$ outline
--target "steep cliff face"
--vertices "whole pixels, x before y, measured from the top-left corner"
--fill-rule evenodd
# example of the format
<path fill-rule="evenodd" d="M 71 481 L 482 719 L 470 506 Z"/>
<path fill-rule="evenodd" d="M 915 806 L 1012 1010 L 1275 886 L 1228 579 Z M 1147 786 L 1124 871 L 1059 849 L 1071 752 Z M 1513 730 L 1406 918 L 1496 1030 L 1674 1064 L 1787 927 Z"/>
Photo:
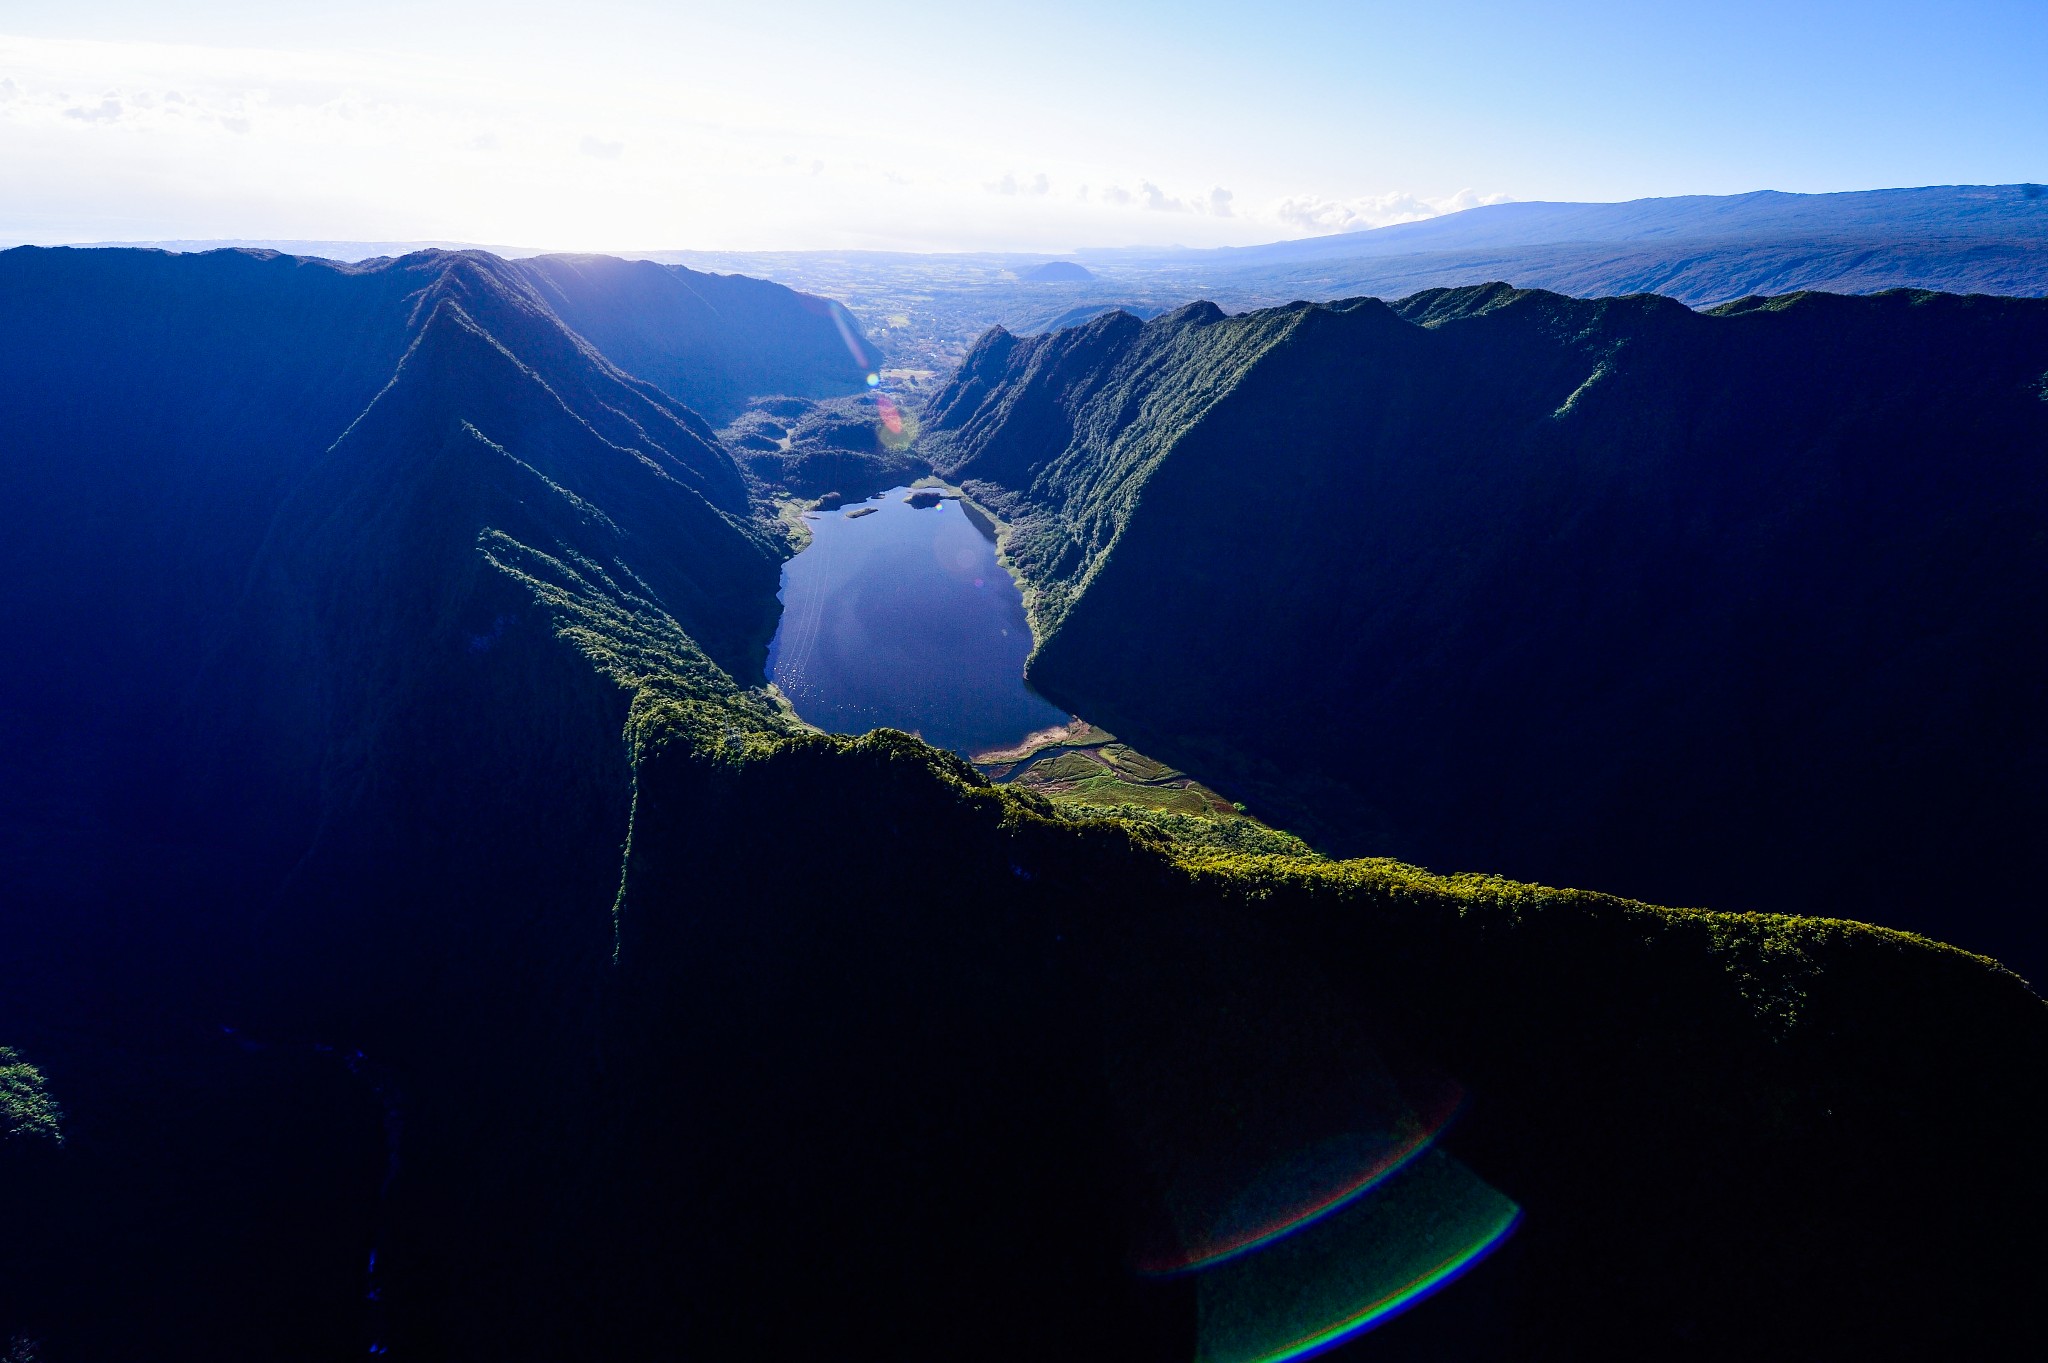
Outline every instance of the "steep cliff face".
<path fill-rule="evenodd" d="M 628 706 L 651 675 L 772 730 L 778 719 L 733 679 L 757 674 L 774 619 L 779 548 L 751 518 L 745 479 L 700 419 L 597 354 L 496 259 L 435 254 L 358 269 L 248 254 L 7 253 L 6 476 L 25 494 L 2 512 L 10 572 L 0 603 L 20 663 L 0 678 L 9 903 L 0 915 L 0 1013 L 68 1078 L 84 1123 L 30 1213 L 49 1233 L 24 1240 L 7 1323 L 46 1329 L 86 1357 L 216 1350 L 263 1356 L 360 1355 L 365 1344 L 362 1270 L 380 1217 L 379 1114 L 368 1083 L 336 1060 L 359 1048 L 421 1080 L 408 1105 L 408 1168 L 525 1167 L 491 1142 L 526 1078 L 477 1054 L 501 1046 L 544 1068 L 591 1047 L 633 797 Z M 90 1309 L 95 1224 L 118 1241 L 133 1311 Z M 275 1149 L 250 1150 L 275 1104 L 319 1114 Z M 253 1204 L 299 1206 L 298 1228 L 268 1238 Z M 240 1292 L 279 1304 L 207 1325 Z"/>
<path fill-rule="evenodd" d="M 1679 911 L 1477 877 L 1446 880 L 1391 863 L 1179 858 L 1153 834 L 1064 821 L 903 736 L 786 739 L 733 757 L 653 724 L 640 771 L 640 813 L 623 906 L 622 988 L 633 1001 L 632 1035 L 669 1038 L 620 1123 L 667 1193 L 647 1203 L 617 1285 L 646 1302 L 677 1276 L 716 1288 L 672 1303 L 672 1327 L 718 1354 L 747 1341 L 789 1356 L 886 1339 L 878 1354 L 940 1357 L 980 1313 L 1018 1321 L 978 1350 L 999 1357 L 1196 1357 L 1199 1280 L 1133 1281 L 1126 1266 L 1150 1195 L 1145 1155 L 1187 1165 L 1220 1126 L 1254 1131 L 1277 1110 L 1300 1118 L 1307 1094 L 1362 1111 L 1389 1057 L 1423 1057 L 1463 1083 L 1471 1106 L 1445 1147 L 1525 1209 L 1524 1229 L 1496 1264 L 1373 1344 L 1399 1356 L 1628 1357 L 1643 1350 L 1704 1358 L 1785 1345 L 1911 1352 L 1960 1320 L 1988 1352 L 2003 1350 L 2016 1321 L 2001 1299 L 2025 1273 L 1969 1229 L 1979 1197 L 2041 1198 L 2027 1155 L 2048 1013 L 2014 977 L 1965 954 L 1862 925 Z M 765 1278 L 832 1309 L 759 1321 L 726 1311 Z M 1886 1284 L 1939 1281 L 1969 1307 L 1938 1324 L 1887 1301 Z M 865 1246 L 860 1268 L 813 1248 L 851 1241 Z M 1984 1112 L 1965 1135 L 1937 1112 Z M 687 1227 L 662 1215 L 670 1201 L 696 1209 Z M 1940 1153 L 1949 1138 L 1970 1142 L 1967 1159 Z"/>
<path fill-rule="evenodd" d="M 1497 1240 L 1365 1195 L 1373 1254 L 1285 1252 L 1278 1314 L 1217 1326 L 1216 1277 L 1135 1274 L 1140 1228 L 1331 1192 L 1328 1135 L 1407 1153 L 1525 1229 L 1436 1312 L 1425 1306 L 1380 1339 L 1429 1356 L 1727 1356 L 1779 1348 L 1995 1352 L 2028 1317 L 2036 1264 L 1981 1231 L 1978 1208 L 2039 1220 L 2048 1013 L 2010 973 L 1952 948 L 1859 924 L 1696 912 L 1380 863 L 1224 856 L 1118 821 L 1076 821 L 902 734 L 805 734 L 752 681 L 774 612 L 777 555 L 725 450 L 667 393 L 613 366 L 499 261 L 434 255 L 352 271 L 269 256 L 112 256 L 101 293 L 34 282 L 73 256 L 0 256 L 23 298 L 72 299 L 42 346 L 26 304 L 4 334 L 35 383 L 6 386 L 4 470 L 38 500 L 6 510 L 5 620 L 37 645 L 0 682 L 10 732 L 0 822 L 0 1037 L 37 1067 L 4 1075 L 11 1124 L 64 1137 L 0 1143 L 0 1339 L 39 1340 L 52 1358 L 826 1356 L 1138 1359 L 1261 1358 L 1243 1339 L 1336 1327 L 1428 1283 L 1377 1264 L 1463 1267 Z M 1363 308 L 1253 333 L 1202 309 L 1159 340 L 1110 318 L 1092 343 L 1160 390 L 1130 410 L 1181 440 L 1124 470 L 1071 464 L 1092 518 L 1078 533 L 1023 489 L 994 492 L 1079 565 L 1061 628 L 1081 627 L 1194 440 L 1265 376 L 1267 354 L 1327 324 L 1405 336 L 1412 322 Z M 1166 383 L 1214 338 L 1232 359 L 1211 382 Z M 1046 401 L 1041 418 L 1086 435 L 1110 418 Z M 1895 1304 L 1931 1296 L 1955 1310 L 1902 1318 Z M 1246 545 L 1240 573 L 1295 543 Z"/>
<path fill-rule="evenodd" d="M 1220 317 L 1194 308 L 1141 326 L 1126 318 L 1027 341 L 991 334 L 931 409 L 926 454 L 1014 518 L 1010 553 L 1038 593 L 1034 682 L 1065 703 L 1314 834 L 1326 846 L 1720 906 L 1837 913 L 1928 930 L 2039 970 L 2048 960 L 2041 916 L 2024 907 L 2048 807 L 2048 731 L 2030 697 L 2048 675 L 2048 648 L 2034 624 L 2048 600 L 2048 562 L 2037 529 L 2048 504 L 2047 304 L 1912 294 L 1758 300 L 1702 315 L 1653 297 L 1586 302 L 1492 287 Z"/>
<path fill-rule="evenodd" d="M 333 831 L 343 811 L 369 801 L 428 838 L 459 838 L 471 796 L 532 780 L 567 801 L 608 806 L 609 837 L 573 838 L 576 860 L 615 861 L 629 788 L 617 739 L 626 701 L 545 623 L 532 583 L 567 581 L 662 618 L 712 672 L 756 678 L 773 625 L 777 550 L 752 521 L 744 475 L 700 419 L 648 384 L 627 376 L 561 323 L 519 274 L 493 256 L 433 253 L 356 268 L 249 252 L 20 251 L 0 254 L 0 332 L 10 366 L 0 397 L 14 497 L 1 514 L 9 571 L 0 611 L 21 663 L 0 680 L 12 789 L 50 838 L 139 850 L 130 874 L 150 879 L 175 866 L 176 895 L 260 902 Z M 29 854 L 23 872 L 34 894 L 72 895 L 76 859 Z M 558 707 L 540 703 L 568 689 L 613 699 Z M 587 722 L 610 735 L 603 744 L 561 728 Z M 382 787 L 411 770 L 406 800 Z M 526 673 L 481 663 L 525 658 Z M 611 763 L 603 782 L 588 775 L 591 760 Z M 461 857 L 436 859 L 458 880 Z"/>

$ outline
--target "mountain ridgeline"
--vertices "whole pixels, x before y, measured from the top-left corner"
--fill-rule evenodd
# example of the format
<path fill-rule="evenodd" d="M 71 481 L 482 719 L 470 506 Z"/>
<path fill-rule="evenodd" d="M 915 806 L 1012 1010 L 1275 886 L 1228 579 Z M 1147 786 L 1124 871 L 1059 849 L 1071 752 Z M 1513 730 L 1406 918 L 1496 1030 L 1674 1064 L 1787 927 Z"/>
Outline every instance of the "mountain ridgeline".
<path fill-rule="evenodd" d="M 568 989 L 607 962 L 633 779 L 622 732 L 638 678 L 689 690 L 701 715 L 737 706 L 751 728 L 774 721 L 733 679 L 758 677 L 774 622 L 780 543 L 755 515 L 745 477 L 699 415 L 601 356 L 507 263 L 486 255 L 433 253 L 351 267 L 278 255 L 22 250 L 0 254 L 0 422 L 10 496 L 0 514 L 8 666 L 0 677 L 6 880 L 4 995 L 19 1033 L 109 1038 L 44 1057 L 98 1133 L 73 1144 L 62 1166 L 91 1189 L 51 1217 L 102 1217 L 106 1236 L 14 1241 L 35 1262 L 6 1267 L 24 1325 L 44 1319 L 79 1357 L 162 1353 L 166 1334 L 228 1341 L 246 1357 L 298 1351 L 265 1334 L 291 1320 L 327 1348 L 361 1352 L 362 1218 L 375 1208 L 375 1178 L 357 1158 L 376 1126 L 349 1128 L 367 1096 L 277 1058 L 339 1043 L 417 1062 L 443 1046 L 506 1045 L 539 1059 L 583 1036 L 558 1010 L 514 1007 L 505 988 Z M 209 1297 L 168 1273 L 173 1259 L 223 1283 L 305 1272 L 308 1290 L 211 1328 Z M 475 1089 L 429 1085 L 409 1114 L 490 1162 Z M 306 1204 L 267 1269 L 247 1261 L 245 1199 Z M 165 1103 L 211 1116 L 165 1132 L 145 1189 L 124 1175 L 144 1148 L 114 1137 Z M 329 1135 L 249 1158 L 244 1137 L 296 1103 Z M 166 1210 L 169 1187 L 216 1188 L 218 1161 L 241 1158 L 256 1182 L 209 1207 Z M 238 1066 L 188 1039 L 252 1020 L 277 1044 Z M 85 1263 L 104 1257 L 136 1286 L 127 1311 L 89 1312 Z M 800 349 L 773 388 L 816 381 Z M 514 1082 L 506 1067 L 469 1066 L 479 1088 Z M 290 1072 L 266 1091 L 242 1071 L 258 1063 Z"/>
<path fill-rule="evenodd" d="M 2048 302 L 1903 293 L 1748 300 L 1702 314 L 1654 296 L 1586 301 L 1491 286 L 1228 315 L 1199 304 L 1147 323 L 1119 314 L 1043 338 L 989 333 L 927 410 L 926 456 L 1013 522 L 1007 550 L 1034 594 L 1034 682 L 1052 698 L 1225 787 L 1338 854 L 1377 854 L 1714 907 L 1838 915 L 1910 927 L 2001 956 L 2039 979 L 2048 957 L 2038 872 L 2048 820 L 2048 724 L 2038 703 L 2048 663 Z"/>
<path fill-rule="evenodd" d="M 1082 263 L 1010 254 L 928 256 L 879 252 L 665 252 L 657 258 L 685 265 L 762 275 L 841 299 L 886 342 L 905 379 L 926 368 L 951 373 L 980 334 L 997 324 L 1018 335 L 1061 329 L 1118 306 L 1145 318 L 1203 299 L 1236 313 L 1296 302 L 1370 296 L 1389 299 L 1494 280 L 1591 299 L 1652 292 L 1702 309 L 1753 296 L 1813 290 L 1859 295 L 1900 288 L 2024 297 L 2048 297 L 2048 185 L 1943 185 L 1814 195 L 1765 191 L 1720 196 L 1690 195 L 1616 203 L 1506 202 L 1371 229 L 1241 247 L 1101 249 L 1082 253 Z"/>
<path fill-rule="evenodd" d="M 1190 254 L 1162 265 L 1198 284 L 1199 295 L 1244 306 L 1296 298 L 1399 297 L 1429 289 L 1494 279 L 1588 298 L 1654 292 L 1697 307 L 1721 304 L 1748 296 L 1812 290 L 1862 294 L 1903 287 L 2033 297 L 2048 295 L 2048 188 L 2037 184 L 1935 186 L 1821 194 L 1764 191 L 1722 196 L 1681 196 L 1614 203 L 1508 202 L 1370 230 Z"/>
<path fill-rule="evenodd" d="M 0 517 L 8 582 L 0 618 L 20 660 L 0 683 L 18 816 L 64 836 L 120 828 L 116 846 L 140 846 L 244 791 L 281 841 L 247 840 L 257 862 L 275 845 L 300 858 L 308 829 L 338 830 L 339 809 L 410 763 L 436 763 L 436 744 L 386 726 L 492 659 L 491 676 L 549 632 L 530 606 L 529 578 L 659 616 L 667 634 L 691 641 L 692 665 L 754 678 L 774 627 L 778 547 L 755 520 L 745 477 L 702 419 L 668 392 L 620 370 L 565 324 L 521 269 L 488 255 L 432 253 L 357 266 L 248 252 L 192 254 L 24 249 L 0 254 L 0 399 L 13 493 Z M 780 374 L 750 358 L 731 372 L 703 363 L 705 383 L 778 388 L 822 381 L 803 347 Z M 276 771 L 290 794 L 244 779 L 243 755 Z M 674 327 L 706 356 L 720 350 L 716 330 Z M 489 719 L 458 705 L 441 740 Z M 535 754 L 504 751 L 499 793 Z M 821 314 L 813 331 L 840 347 L 839 323 Z M 555 281 L 553 296 L 575 298 L 577 277 Z M 456 642 L 420 655 L 424 638 Z M 573 764 L 595 752 L 579 736 Z"/>
<path fill-rule="evenodd" d="M 0 1211 L 0 1342 L 32 1358 L 953 1358 L 1253 1361 L 1425 1290 L 1523 1227 L 1451 1291 L 1382 1328 L 1361 1351 L 1399 1357 L 2005 1356 L 2031 1336 L 2041 1248 L 1998 1233 L 2048 1216 L 2036 1141 L 2048 1108 L 2048 1009 L 1988 959 L 1858 922 L 1682 909 L 1380 861 L 1248 854 L 1001 787 L 909 735 L 810 732 L 759 681 L 788 539 L 741 463 L 684 396 L 829 389 L 844 318 L 749 284 L 704 314 L 639 267 L 434 252 L 349 267 L 273 254 L 0 252 L 0 638 Z M 1869 380 L 1877 408 L 1834 407 L 1704 479 L 1688 577 L 1710 601 L 1716 546 L 1745 556 L 1774 640 L 1839 606 L 1836 578 L 1783 579 L 1783 554 L 1837 426 L 1888 433 L 1892 459 L 1956 355 L 1977 357 L 1978 403 L 1951 448 L 1993 472 L 2010 464 L 2007 347 L 2024 352 L 2032 313 L 1977 299 L 1802 300 L 1707 318 L 1641 299 L 1592 306 L 1492 293 L 1229 318 L 1192 308 L 1144 326 L 1116 314 L 1039 343 L 991 336 L 934 412 L 949 466 L 1013 519 L 1009 547 L 1033 583 L 1047 677 L 1218 770 L 1267 741 L 1246 779 L 1341 829 L 1358 809 L 1406 837 L 1384 775 L 1407 755 L 1416 792 L 1447 788 L 1445 755 L 1401 742 L 1352 771 L 1311 765 L 1281 723 L 1263 648 L 1297 664 L 1301 696 L 1391 648 L 1439 682 L 1495 632 L 1512 631 L 1487 695 L 1545 682 L 1545 629 L 1591 646 L 1668 601 L 1632 519 L 1684 461 L 1654 404 L 1692 394 L 1704 437 L 1752 430 L 1683 382 L 1723 352 L 1660 338 L 1805 325 L 1804 342 L 1753 348 L 1758 376 L 1804 360 L 1862 374 L 1896 310 L 1930 328 Z M 1915 525 L 1868 510 L 1825 542 L 1846 552 L 1864 527 L 1967 546 L 1991 593 L 1979 615 L 1857 560 L 1915 634 L 1900 657 L 1947 649 L 1957 690 L 1887 673 L 1957 725 L 2004 717 L 1975 687 L 2034 645 L 1996 637 L 2038 549 L 1923 470 Z M 1310 1229 L 1177 1278 L 1132 1271 L 1150 1230 L 1329 1190 L 1331 1153 L 1422 1129 L 1413 1163 Z M 1534 402 L 1557 430 L 1598 413 L 1659 460 L 1570 463 L 1566 443 L 1513 439 Z M 1503 723 L 1494 781 L 1504 811 L 1586 797 L 1586 783 L 1498 787 L 1528 763 Z M 1569 676 L 1658 676 L 1701 658 L 1660 637 Z M 1378 426 L 1356 382 L 1358 334 L 1400 358 Z M 1459 1237 L 1414 1188 L 1463 1188 L 1495 1237 Z M 1548 528 L 1529 583 L 1506 570 L 1523 496 Z M 1613 681 L 1597 698 L 1638 739 L 1647 704 Z M 1461 523 L 1457 573 L 1427 547 L 1428 515 Z M 1458 696 L 1380 683 L 1440 727 Z M 1350 744 L 1364 713 L 1323 700 L 1320 738 Z M 1110 610 L 1160 668 L 1108 646 L 1093 615 Z M 1580 634 L 1539 609 L 1549 587 L 1587 604 Z M 1227 744 L 1206 705 L 1248 697 Z M 1376 506 L 1399 521 L 1334 552 Z M 1885 713 L 1879 687 L 1836 722 Z"/>
<path fill-rule="evenodd" d="M 881 355 L 841 304 L 760 279 L 700 272 L 681 266 L 586 255 L 546 255 L 510 263 L 559 318 L 621 368 L 658 386 L 716 425 L 732 419 L 753 396 L 776 395 L 817 399 L 864 391 L 867 377 L 881 368 Z"/>

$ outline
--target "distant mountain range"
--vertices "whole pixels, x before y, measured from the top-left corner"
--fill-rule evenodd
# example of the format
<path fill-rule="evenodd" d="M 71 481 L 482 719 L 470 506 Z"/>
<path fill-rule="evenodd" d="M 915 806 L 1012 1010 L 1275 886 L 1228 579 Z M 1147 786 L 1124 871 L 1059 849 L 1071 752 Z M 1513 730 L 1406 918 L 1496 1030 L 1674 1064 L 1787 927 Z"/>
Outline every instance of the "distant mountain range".
<path fill-rule="evenodd" d="M 1901 287 L 2032 297 L 2048 294 L 2048 191 L 2034 185 L 1936 187 L 1829 194 L 1759 193 L 1650 199 L 1615 204 L 1515 203 L 1483 207 L 1385 228 L 1257 246 L 1206 250 L 1102 249 L 1074 252 L 1096 278 L 1062 285 L 1027 280 L 1044 256 L 917 256 L 881 253 L 660 253 L 659 258 L 704 268 L 744 270 L 843 299 L 899 362 L 950 368 L 986 326 L 999 324 L 1016 333 L 1054 329 L 1077 309 L 1118 305 L 1160 311 L 1199 299 L 1233 310 L 1364 296 L 1398 299 L 1428 289 L 1501 281 L 1583 297 L 1659 293 L 1696 307 L 1801 290 L 1866 293 Z"/>
<path fill-rule="evenodd" d="M 2048 189 L 2038 185 L 1952 186 L 1811 194 L 1764 191 L 1724 196 L 1682 196 L 1609 203 L 1509 202 L 1376 229 L 1264 245 L 1193 253 L 1241 265 L 1408 255 L 1448 251 L 1492 251 L 1537 246 L 1704 241 L 1824 240 L 1838 238 L 1928 241 L 1978 240 L 2048 242 Z"/>
<path fill-rule="evenodd" d="M 286 254 L 351 262 L 409 255 L 431 250 L 455 251 L 482 250 L 509 260 L 551 253 L 543 248 L 436 239 L 376 240 L 264 238 L 211 238 L 75 242 L 62 245 L 84 249 L 115 249 L 160 250 L 175 253 L 193 253 L 227 249 L 273 250 Z"/>
<path fill-rule="evenodd" d="M 690 252 L 674 249 L 616 253 L 627 259 L 686 256 L 767 261 L 822 256 L 863 256 L 877 261 L 993 259 L 1018 262 L 1019 272 L 1038 282 L 1084 282 L 1092 273 L 1074 260 L 1178 265 L 1210 272 L 1326 261 L 1564 246 L 1845 241 L 2048 243 L 2048 185 L 1942 186 L 1821 193 L 1754 192 L 1730 195 L 1688 195 L 1607 203 L 1523 201 L 1489 205 L 1384 227 L 1250 246 L 1206 249 L 1082 248 L 1061 259 L 1028 253 L 961 253 L 927 257 L 905 252 Z M 551 253 L 545 248 L 434 240 L 194 239 L 74 243 L 79 246 L 145 248 L 184 252 L 243 246 L 350 261 L 436 249 L 477 249 L 514 259 Z"/>
<path fill-rule="evenodd" d="M 1282 296 L 1316 299 L 1363 295 L 1401 297 L 1420 290 L 1495 280 L 1587 297 L 1655 292 L 1698 306 L 1807 289 L 1861 294 L 1899 287 L 2023 296 L 2048 294 L 2048 191 L 2037 185 L 1939 187 L 1826 194 L 1759 193 L 1641 200 L 1615 204 L 1515 203 L 1476 208 L 1428 220 L 1338 236 L 1190 254 L 1179 262 L 1154 257 L 1155 268 L 1181 271 L 1235 297 L 1282 301 Z"/>
<path fill-rule="evenodd" d="M 1200 298 L 1233 310 L 1361 296 L 1400 298 L 1427 289 L 1500 281 L 1587 298 L 1653 291 L 1696 307 L 1804 289 L 1863 294 L 1898 287 L 2029 297 L 2048 295 L 2048 187 L 2020 185 L 1944 186 L 1818 194 L 1776 192 L 1644 199 L 1619 203 L 1507 203 L 1376 229 L 1255 246 L 1211 249 L 1096 248 L 1067 253 L 736 252 L 664 249 L 624 254 L 705 271 L 738 272 L 835 298 L 851 309 L 894 365 L 947 369 L 990 324 L 1019 333 L 1056 329 L 1080 309 L 1119 306 L 1159 312 Z M 128 242 L 177 250 L 241 244 L 342 259 L 401 254 L 418 242 Z M 544 254 L 527 248 L 490 248 L 507 257 Z M 1059 268 L 1077 261 L 1085 274 Z"/>

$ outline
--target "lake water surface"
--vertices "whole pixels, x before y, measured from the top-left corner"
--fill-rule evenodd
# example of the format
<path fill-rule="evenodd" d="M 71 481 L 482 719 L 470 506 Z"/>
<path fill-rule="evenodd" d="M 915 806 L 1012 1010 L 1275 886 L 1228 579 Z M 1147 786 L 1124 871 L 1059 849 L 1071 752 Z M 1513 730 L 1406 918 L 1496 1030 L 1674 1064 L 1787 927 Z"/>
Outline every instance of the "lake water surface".
<path fill-rule="evenodd" d="M 914 508 L 900 486 L 873 499 L 809 516 L 813 542 L 783 566 L 781 623 L 769 649 L 767 673 L 805 720 L 829 732 L 858 733 L 885 726 L 917 733 L 935 746 L 966 754 L 1013 744 L 1028 734 L 1066 722 L 1067 716 L 1025 685 L 1022 671 L 1032 643 L 1018 588 L 996 558 L 993 537 L 955 500 Z"/>

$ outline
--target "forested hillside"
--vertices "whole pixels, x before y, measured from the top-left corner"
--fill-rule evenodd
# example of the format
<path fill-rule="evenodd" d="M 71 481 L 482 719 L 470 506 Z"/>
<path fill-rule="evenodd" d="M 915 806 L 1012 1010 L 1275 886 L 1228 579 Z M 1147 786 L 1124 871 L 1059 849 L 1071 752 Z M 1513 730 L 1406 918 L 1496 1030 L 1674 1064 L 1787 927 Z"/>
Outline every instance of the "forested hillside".
<path fill-rule="evenodd" d="M 2048 728 L 2035 701 L 2047 672 L 2048 546 L 2048 303 L 1907 293 L 1752 300 L 1703 314 L 1653 296 L 1585 301 L 1494 286 L 1228 316 L 1199 304 L 1145 324 L 1121 314 L 1041 338 L 989 333 L 927 412 L 926 456 L 1014 521 L 1007 548 L 1031 588 L 1039 644 L 1029 675 L 1048 695 L 1345 854 L 1381 854 L 1692 904 L 1849 916 L 1924 930 L 2039 972 L 2048 958 L 2035 875 L 2048 813 Z"/>
<path fill-rule="evenodd" d="M 1851 922 L 1686 910 L 1375 860 L 1237 856 L 1000 788 L 907 734 L 819 735 L 757 685 L 786 541 L 731 452 L 665 387 L 630 377 L 500 260 L 437 254 L 349 269 L 273 255 L 0 254 L 0 467 L 20 495 L 4 505 L 4 875 L 0 932 L 0 1342 L 45 1359 L 668 1357 L 1252 1359 L 1389 1313 L 1474 1270 L 1370 1341 L 1390 1356 L 1998 1355 L 2031 1335 L 2036 1258 L 1984 1229 L 1983 1208 L 2022 1228 L 2048 1212 L 2035 1146 L 2048 1099 L 2048 1012 L 2013 974 L 1948 945 Z M 1074 469 L 1071 516 L 1009 494 L 1055 648 L 1087 618 L 1189 448 L 1183 439 L 1115 476 Z M 1167 319 L 1155 369 L 1189 381 L 1099 427 L 1199 432 L 1262 372 L 1257 330 L 1371 327 L 1448 338 L 1483 300 L 1435 299 L 1401 316 L 1373 307 L 1247 320 L 1209 388 L 1183 369 L 1226 324 L 1208 311 Z M 1299 536 L 1226 542 L 1227 563 L 1266 611 L 1309 545 Z M 1286 465 L 1235 482 L 1254 529 L 1274 531 L 1278 491 L 1313 506 L 1324 491 Z M 1012 403 L 991 342 L 945 421 Z M 1184 619 L 1164 595 L 1122 620 L 1139 637 Z M 1578 358 L 1562 350 L 1543 378 L 1570 419 Z M 988 442 L 988 470 L 1031 469 L 1029 445 Z M 1108 354 L 1136 324 L 1109 318 L 1078 335 Z M 1161 1225 L 1185 1272 L 1141 1271 Z M 1444 378 L 1436 427 L 1456 427 L 1466 391 Z M 1341 1195 L 1340 1212 L 1291 1237 L 1289 1217 Z M 1531 327 L 1586 326 L 1540 299 Z"/>

